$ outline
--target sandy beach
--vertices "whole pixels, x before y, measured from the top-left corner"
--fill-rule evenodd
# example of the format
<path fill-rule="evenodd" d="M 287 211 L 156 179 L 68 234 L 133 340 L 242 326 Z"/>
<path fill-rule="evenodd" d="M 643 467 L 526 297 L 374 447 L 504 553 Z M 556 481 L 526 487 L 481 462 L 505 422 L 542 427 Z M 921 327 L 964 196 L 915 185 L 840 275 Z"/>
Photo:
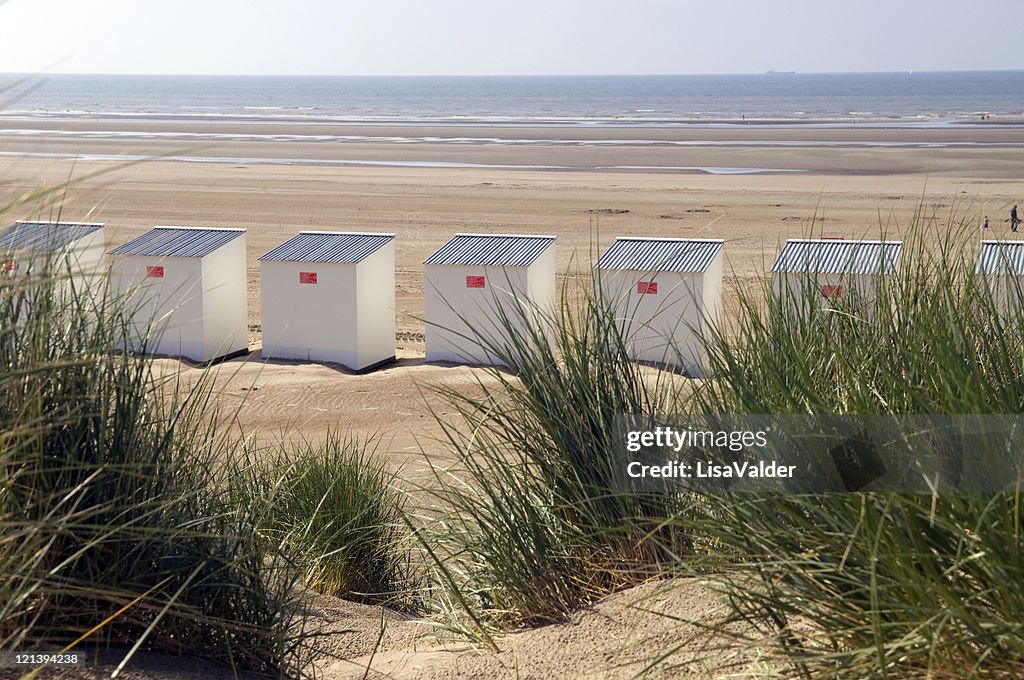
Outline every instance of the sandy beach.
<path fill-rule="evenodd" d="M 422 453 L 444 455 L 431 408 L 444 417 L 444 407 L 424 397 L 430 385 L 471 386 L 480 370 L 423 363 L 423 260 L 457 232 L 556 234 L 559 276 L 585 276 L 592 262 L 618 235 L 724 238 L 726 315 L 738 288 L 756 284 L 786 238 L 806 236 L 898 238 L 920 214 L 936 228 L 952 223 L 979 230 L 984 214 L 992 220 L 991 238 L 1009 237 L 1009 206 L 1024 201 L 1024 128 L 1003 125 L 923 127 L 888 125 L 857 127 L 738 125 L 653 128 L 298 124 L 260 121 L 8 119 L 0 123 L 0 195 L 10 207 L 3 219 L 56 219 L 104 222 L 112 248 L 157 225 L 245 227 L 248 231 L 250 355 L 218 366 L 220 401 L 246 434 L 267 442 L 297 434 L 315 438 L 331 427 L 383 438 L 382 452 L 398 465 L 423 465 Z M 260 360 L 259 257 L 302 229 L 396 232 L 397 363 L 360 376 L 331 366 Z M 395 638 L 372 663 L 365 641 L 376 639 L 380 610 L 351 608 L 331 619 L 341 628 L 363 627 L 359 644 L 343 653 L 358 663 L 325 660 L 320 668 L 326 678 L 361 677 L 367 663 L 392 677 L 549 677 L 565 664 L 581 664 L 580 677 L 628 677 L 639 669 L 633 656 L 620 671 L 609 671 L 589 652 L 599 637 L 601 654 L 616 654 L 604 641 L 631 641 L 630 632 L 645 622 L 639 614 L 621 615 L 629 594 L 619 594 L 611 604 L 581 613 L 571 624 L 507 636 L 505 657 L 481 657 L 464 646 L 453 650 L 416 642 L 423 628 L 395 619 Z M 713 597 L 699 585 L 687 584 L 682 595 L 666 599 L 672 612 L 684 617 L 713 611 Z M 195 378 L 199 370 L 163 359 L 159 365 Z M 56 187 L 56 192 L 35 198 L 40 187 Z M 562 656 L 537 654 L 555 647 Z"/>
<path fill-rule="evenodd" d="M 554 234 L 559 276 L 579 276 L 618 235 L 725 239 L 725 309 L 739 286 L 750 286 L 769 267 L 783 240 L 806 235 L 855 238 L 899 237 L 919 212 L 942 227 L 949 222 L 977 225 L 989 214 L 994 239 L 1008 234 L 1008 208 L 1024 196 L 1024 129 L 1005 125 L 926 127 L 828 127 L 785 125 L 684 126 L 671 128 L 551 127 L 360 126 L 247 121 L 51 120 L 7 119 L 0 130 L 0 171 L 6 203 L 23 200 L 41 187 L 56 187 L 55 193 L 16 205 L 4 217 L 104 221 L 112 248 L 157 225 L 242 227 L 247 229 L 250 347 L 254 353 L 219 370 L 232 381 L 224 405 L 237 408 L 244 427 L 264 439 L 299 431 L 311 436 L 337 426 L 395 438 L 394 451 L 416 452 L 438 433 L 424 408 L 418 381 L 470 382 L 469 370 L 423 364 L 423 261 L 456 232 Z M 325 366 L 260 361 L 259 257 L 299 231 L 308 229 L 396 232 L 397 364 L 363 377 Z M 380 402 L 382 393 L 401 406 L 402 428 L 394 428 L 394 411 Z"/>

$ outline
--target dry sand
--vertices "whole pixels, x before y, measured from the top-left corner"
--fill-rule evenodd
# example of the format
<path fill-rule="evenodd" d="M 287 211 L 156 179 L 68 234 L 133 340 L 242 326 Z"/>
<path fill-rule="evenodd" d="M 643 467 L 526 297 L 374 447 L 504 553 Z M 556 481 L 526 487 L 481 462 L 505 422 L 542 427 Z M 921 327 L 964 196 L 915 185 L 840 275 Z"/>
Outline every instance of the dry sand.
<path fill-rule="evenodd" d="M 29 200 L 6 213 L 5 219 L 56 218 L 58 208 L 30 194 L 41 186 L 58 186 L 61 219 L 105 221 L 113 246 L 157 225 L 227 226 L 248 228 L 251 355 L 219 367 L 222 406 L 237 411 L 240 428 L 265 440 L 301 435 L 315 439 L 330 427 L 385 437 L 382 453 L 403 466 L 423 465 L 419 450 L 443 454 L 431 408 L 444 412 L 444 405 L 423 395 L 432 383 L 470 389 L 480 370 L 423 364 L 422 261 L 457 231 L 557 234 L 558 267 L 563 276 L 582 272 L 619 235 L 723 238 L 726 242 L 726 305 L 738 287 L 753 285 L 785 238 L 798 236 L 899 237 L 919 210 L 939 221 L 978 225 L 983 214 L 991 216 L 993 238 L 1008 236 L 1008 206 L 1024 199 L 1024 129 L 1010 127 L 821 129 L 802 127 L 649 130 L 596 128 L 383 128 L 187 122 L 36 122 L 4 120 L 6 130 L 44 127 L 51 131 L 43 138 L 0 131 L 0 151 L 0 166 L 3 198 Z M 395 231 L 399 362 L 362 377 L 334 367 L 293 362 L 264 362 L 260 359 L 258 257 L 302 229 Z M 675 628 L 625 607 L 646 590 L 618 594 L 562 625 L 508 635 L 499 656 L 420 640 L 425 625 L 386 614 L 391 624 L 372 666 L 389 677 L 627 677 L 638 669 L 636 655 L 626 649 L 642 635 L 682 636 L 684 625 Z M 323 658 L 317 665 L 327 678 L 362 677 L 381 619 L 380 611 L 322 598 L 318 610 L 324 622 L 358 630 L 333 636 L 328 644 L 348 662 Z M 464 163 L 505 166 L 563 166 L 572 170 L 535 170 L 504 167 L 350 167 L 254 163 L 250 159 L 301 159 L 328 162 Z M 664 605 L 685 618 L 717 615 L 715 600 L 697 584 L 683 583 Z M 728 175 L 653 168 L 649 166 L 776 168 L 798 172 Z M 151 160 L 126 166 L 116 158 L 158 155 L 235 161 L 212 163 Z M 170 676 L 158 659 L 136 678 L 195 677 L 178 664 Z M 114 160 L 68 160 L 60 155 L 107 155 Z M 437 139 L 396 144 L 395 136 Z M 612 146 L 601 141 L 633 139 L 634 145 Z M 307 136 L 356 137 L 313 142 Z M 185 367 L 185 378 L 194 380 L 198 369 Z M 163 360 L 166 370 L 178 369 L 178 362 Z M 699 656 L 699 646 L 684 653 Z"/>
<path fill-rule="evenodd" d="M 317 643 L 317 659 L 306 673 L 321 680 L 350 680 L 392 678 L 396 680 L 470 680 L 488 678 L 535 680 L 596 678 L 625 680 L 650 667 L 647 677 L 659 679 L 768 676 L 776 669 L 758 657 L 756 650 L 736 646 L 705 628 L 721 621 L 727 609 L 710 587 L 694 578 L 651 583 L 609 596 L 604 601 L 576 612 L 567 622 L 534 629 L 511 632 L 493 637 L 497 653 L 457 640 L 428 622 L 413 620 L 380 608 L 319 596 L 312 600 L 307 630 L 322 635 Z M 231 673 L 202 662 L 140 653 L 122 677 L 128 680 L 227 680 Z M 95 680 L 107 677 L 120 661 L 119 652 L 109 651 L 83 669 L 43 674 L 42 678 L 77 678 Z M 244 680 L 256 680 L 255 676 L 243 675 Z"/>
<path fill-rule="evenodd" d="M 364 640 L 372 633 L 369 652 L 337 661 L 326 659 L 316 665 L 324 680 L 358 680 L 370 667 L 370 677 L 387 677 L 414 680 L 446 680 L 478 678 L 513 678 L 545 680 L 551 678 L 631 678 L 651 665 L 650 678 L 705 678 L 739 671 L 760 672 L 770 670 L 749 651 L 735 648 L 724 651 L 724 640 L 700 628 L 718 623 L 727 610 L 711 590 L 697 580 L 683 579 L 672 582 L 655 582 L 610 596 L 595 606 L 578 611 L 565 623 L 495 636 L 498 653 L 483 652 L 464 643 L 445 642 L 423 637 L 422 624 L 396 621 L 385 627 L 384 639 L 376 651 L 371 650 L 379 634 L 380 615 L 377 628 L 361 632 Z M 669 655 L 661 663 L 652 663 L 662 654 Z M 716 647 L 714 655 L 701 653 Z M 407 637 L 419 633 L 419 638 Z"/>

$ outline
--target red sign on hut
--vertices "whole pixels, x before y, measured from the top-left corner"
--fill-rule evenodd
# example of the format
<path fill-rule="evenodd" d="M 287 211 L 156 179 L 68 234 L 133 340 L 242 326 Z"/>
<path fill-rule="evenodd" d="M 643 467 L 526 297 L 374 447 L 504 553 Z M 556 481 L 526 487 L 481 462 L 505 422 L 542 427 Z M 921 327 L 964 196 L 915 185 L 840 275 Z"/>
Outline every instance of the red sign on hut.
<path fill-rule="evenodd" d="M 821 285 L 821 292 L 824 297 L 830 299 L 842 297 L 842 286 L 836 285 Z"/>

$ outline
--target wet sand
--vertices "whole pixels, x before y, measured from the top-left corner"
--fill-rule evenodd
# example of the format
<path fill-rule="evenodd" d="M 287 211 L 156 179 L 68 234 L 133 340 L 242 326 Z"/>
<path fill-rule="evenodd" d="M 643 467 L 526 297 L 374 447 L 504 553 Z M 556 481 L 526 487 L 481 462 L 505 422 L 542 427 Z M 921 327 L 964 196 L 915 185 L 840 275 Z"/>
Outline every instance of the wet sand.
<path fill-rule="evenodd" d="M 776 124 L 709 123 L 668 126 L 505 125 L 329 124 L 314 122 L 274 122 L 258 119 L 217 120 L 39 119 L 2 118 L 0 122 L 2 153 L 94 157 L 176 157 L 196 162 L 317 164 L 338 167 L 379 164 L 440 166 L 467 165 L 477 169 L 513 169 L 700 172 L 699 168 L 781 170 L 831 175 L 870 175 L 913 174 L 1019 179 L 1020 160 L 1024 150 L 1024 128 L 1008 125 L 963 125 L 927 126 L 895 122 L 852 126 Z"/>

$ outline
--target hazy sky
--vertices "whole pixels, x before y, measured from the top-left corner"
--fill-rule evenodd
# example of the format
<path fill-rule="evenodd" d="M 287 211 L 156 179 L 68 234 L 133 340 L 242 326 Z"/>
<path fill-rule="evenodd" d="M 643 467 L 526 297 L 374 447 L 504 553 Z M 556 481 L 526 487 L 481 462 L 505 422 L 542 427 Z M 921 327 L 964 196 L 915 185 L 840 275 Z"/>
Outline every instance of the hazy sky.
<path fill-rule="evenodd" d="M 194 74 L 613 74 L 757 73 L 772 69 L 806 72 L 992 69 L 1024 69 L 1024 0 L 1011 0 L 499 0 L 53 0 L 9 0 L 0 6 L 0 72 L 149 73 Z"/>

